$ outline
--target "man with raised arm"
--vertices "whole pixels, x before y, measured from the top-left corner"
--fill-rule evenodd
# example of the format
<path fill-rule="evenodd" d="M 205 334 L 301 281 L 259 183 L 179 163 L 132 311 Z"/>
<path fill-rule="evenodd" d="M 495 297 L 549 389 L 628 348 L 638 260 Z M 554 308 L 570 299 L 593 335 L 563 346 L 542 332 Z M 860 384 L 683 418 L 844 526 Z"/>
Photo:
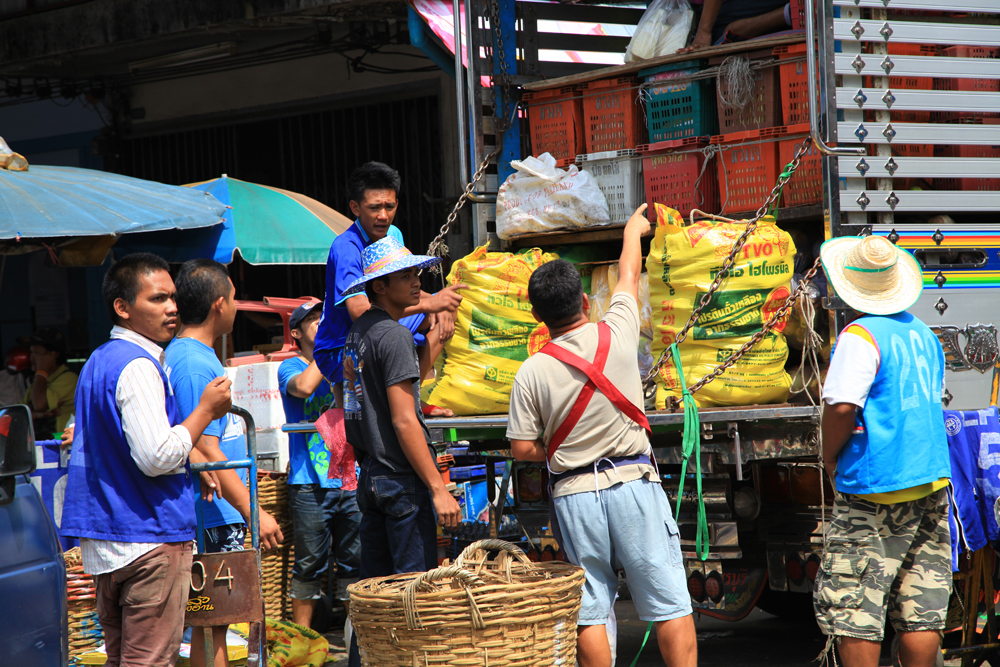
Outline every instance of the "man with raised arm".
<path fill-rule="evenodd" d="M 697 661 L 696 639 L 677 528 L 652 458 L 637 355 L 640 326 L 638 288 L 642 265 L 640 238 L 651 231 L 642 204 L 626 224 L 619 266 L 619 280 L 605 317 L 597 324 L 589 323 L 589 303 L 576 268 L 560 259 L 535 269 L 527 288 L 533 316 L 548 326 L 552 341 L 520 366 L 512 388 L 507 435 L 516 460 L 546 462 L 550 471 L 553 528 L 569 561 L 587 570 L 578 624 L 578 663 L 583 667 L 610 667 L 612 656 L 605 626 L 618 588 L 617 570 L 624 569 L 640 619 L 654 622 L 661 655 L 669 667 L 693 667 Z"/>

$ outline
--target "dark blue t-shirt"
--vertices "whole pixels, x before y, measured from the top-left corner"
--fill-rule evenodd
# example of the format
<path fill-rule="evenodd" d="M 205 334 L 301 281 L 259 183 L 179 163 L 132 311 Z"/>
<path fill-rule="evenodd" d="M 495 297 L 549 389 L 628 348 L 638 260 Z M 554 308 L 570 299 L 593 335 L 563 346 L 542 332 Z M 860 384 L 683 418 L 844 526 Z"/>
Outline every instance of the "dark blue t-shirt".
<path fill-rule="evenodd" d="M 320 352 L 344 347 L 347 334 L 353 323 L 345 305 L 339 302 L 343 291 L 364 274 L 362 252 L 372 242 L 362 228 L 360 222 L 356 221 L 348 230 L 338 236 L 334 241 L 329 252 L 326 271 L 326 291 L 321 318 L 318 327 L 314 349 Z M 415 333 L 424 319 L 424 315 L 412 315 L 399 322 Z M 405 246 L 401 231 L 393 225 L 389 229 L 387 236 L 391 236 L 401 244 Z M 423 343 L 423 334 L 415 334 L 414 339 L 419 344 Z"/>
<path fill-rule="evenodd" d="M 213 349 L 192 338 L 175 338 L 168 346 L 165 353 L 166 369 L 182 420 L 186 418 L 196 409 L 206 385 L 216 378 L 225 375 L 225 371 Z M 209 423 L 202 435 L 218 437 L 221 451 L 230 460 L 246 458 L 245 425 L 241 419 L 231 414 Z M 205 528 L 231 524 L 244 524 L 244 517 L 229 503 L 216 495 L 211 503 L 203 502 L 196 489 L 196 506 L 203 514 Z M 236 470 L 245 484 L 248 471 L 244 468 Z"/>
<path fill-rule="evenodd" d="M 290 470 L 288 484 L 317 484 L 324 488 L 339 488 L 343 485 L 341 479 L 327 479 L 330 460 L 329 451 L 319 433 L 305 434 L 290 433 L 288 437 L 289 447 Z M 313 422 L 334 404 L 334 400 L 330 383 L 324 378 L 311 396 L 307 400 L 288 394 L 288 383 L 295 377 L 305 371 L 309 364 L 306 360 L 300 357 L 293 357 L 282 362 L 278 370 L 279 385 L 287 423 Z"/>

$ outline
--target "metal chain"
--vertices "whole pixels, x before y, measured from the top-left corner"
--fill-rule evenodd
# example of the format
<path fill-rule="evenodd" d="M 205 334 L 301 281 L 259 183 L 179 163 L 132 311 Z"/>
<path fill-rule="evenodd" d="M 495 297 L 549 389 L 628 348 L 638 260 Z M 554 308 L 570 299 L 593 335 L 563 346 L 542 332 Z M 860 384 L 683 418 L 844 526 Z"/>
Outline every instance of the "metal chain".
<path fill-rule="evenodd" d="M 484 159 L 461 195 L 438 234 L 430 243 L 426 254 L 433 256 L 445 257 L 448 253 L 448 248 L 444 240 L 451 226 L 457 218 L 459 212 L 472 193 L 476 185 L 482 178 L 492 159 L 499 154 L 500 149 L 495 149 L 484 158 Z"/>
<path fill-rule="evenodd" d="M 746 228 L 734 244 L 731 251 L 708 290 L 703 296 L 687 322 L 676 337 L 675 342 L 679 345 L 685 340 L 688 333 L 710 302 L 712 297 L 734 265 L 740 251 L 756 229 L 760 220 L 779 197 L 784 186 L 798 168 L 802 157 L 811 145 L 811 138 L 807 137 L 800 145 L 790 163 L 779 177 L 769 196 L 757 211 L 755 217 L 747 223 Z M 671 358 L 669 345 L 644 379 L 644 385 L 648 386 Z M 705 383 L 704 378 L 691 389 L 692 394 Z M 789 301 L 779 311 L 787 312 Z M 759 342 L 760 338 L 755 335 L 755 342 Z M 726 369 L 733 364 L 724 365 Z M 716 376 L 713 371 L 712 380 Z"/>
<path fill-rule="evenodd" d="M 511 105 L 510 94 L 510 78 L 508 64 L 506 60 L 503 30 L 499 15 L 499 5 L 498 0 L 487 0 L 491 30 L 495 36 L 495 48 L 498 52 L 500 85 L 503 90 L 506 103 Z M 506 132 L 510 125 L 510 121 L 505 113 L 501 113 L 498 107 L 496 97 L 496 83 L 494 79 L 493 67 L 494 45 L 490 44 L 486 49 L 487 60 L 490 72 L 491 84 L 491 103 L 493 112 L 494 134 L 499 138 Z M 502 141 L 497 141 L 497 146 L 502 145 Z"/>
<path fill-rule="evenodd" d="M 500 155 L 503 144 L 503 138 L 515 115 L 513 112 L 509 117 L 498 109 L 496 94 L 497 86 L 493 70 L 493 47 L 491 43 L 485 47 L 489 70 L 491 101 L 495 142 L 495 148 L 485 156 L 462 194 L 459 198 L 438 234 L 430 243 L 426 254 L 441 257 L 447 256 L 449 250 L 444 240 L 454 222 L 493 159 Z M 498 0 L 487 0 L 490 25 L 496 36 L 496 47 L 499 51 L 500 79 L 499 85 L 503 90 L 505 99 L 510 104 L 510 90 L 511 86 L 508 66 L 504 51 L 503 33 L 499 16 Z M 444 278 L 442 264 L 430 268 L 431 272 L 440 274 L 443 284 Z M 469 38 L 470 44 L 474 41 L 470 33 Z M 516 111 L 516 104 L 511 105 Z"/>
<path fill-rule="evenodd" d="M 742 346 L 714 370 L 693 385 L 688 389 L 692 394 L 721 375 L 729 368 L 739 361 L 745 354 L 773 330 L 774 326 L 783 319 L 818 271 L 821 265 L 821 259 L 817 258 L 813 266 L 805 275 L 793 293 L 784 303 L 763 325 L 761 329 L 753 335 L 751 339 Z"/>

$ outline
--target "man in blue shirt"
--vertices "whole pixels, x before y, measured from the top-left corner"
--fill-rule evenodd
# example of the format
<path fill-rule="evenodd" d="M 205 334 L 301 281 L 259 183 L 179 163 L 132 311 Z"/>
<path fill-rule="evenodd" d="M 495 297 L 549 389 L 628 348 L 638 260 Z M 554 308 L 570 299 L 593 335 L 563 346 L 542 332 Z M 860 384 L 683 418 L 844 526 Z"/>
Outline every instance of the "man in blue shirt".
<path fill-rule="evenodd" d="M 383 163 L 369 162 L 353 171 L 348 184 L 351 211 L 357 218 L 354 225 L 335 239 L 331 247 L 327 264 L 326 295 L 315 341 L 315 359 L 322 374 L 333 383 L 338 406 L 343 406 L 343 351 L 347 334 L 355 320 L 370 308 L 369 299 L 362 293 L 340 301 L 343 290 L 363 275 L 361 250 L 389 235 L 405 246 L 402 234 L 392 223 L 397 210 L 400 179 L 398 172 Z M 418 346 L 427 342 L 435 346 L 428 358 L 432 365 L 440 346 L 454 334 L 455 313 L 462 298 L 457 292 L 465 285 L 452 285 L 433 295 L 422 292 L 418 305 L 407 308 L 400 322 L 412 332 Z M 423 333 L 435 330 L 425 342 Z"/>
<path fill-rule="evenodd" d="M 181 415 L 185 416 L 194 410 L 205 387 L 215 378 L 226 374 L 212 346 L 223 335 L 232 331 L 236 310 L 234 299 L 235 290 L 224 266 L 210 259 L 194 259 L 183 264 L 176 277 L 176 300 L 181 327 L 165 354 L 167 373 Z M 245 536 L 245 522 L 250 517 L 250 497 L 246 487 L 247 469 L 218 471 L 203 475 L 203 497 L 196 498 L 196 509 L 203 513 L 206 553 L 242 550 Z M 229 413 L 223 418 L 213 421 L 204 430 L 200 440 L 214 455 L 203 460 L 243 459 L 247 453 L 244 423 L 240 419 Z M 261 543 L 266 547 L 276 547 L 283 539 L 280 528 L 269 513 L 260 509 Z M 225 625 L 213 629 L 214 665 L 220 667 L 228 666 Z M 192 666 L 205 666 L 204 645 L 201 628 L 195 628 L 192 639 Z M 199 463 L 199 453 L 196 448 L 192 453 L 192 460 Z"/>
<path fill-rule="evenodd" d="M 360 564 L 360 516 L 355 491 L 343 490 L 341 479 L 328 479 L 330 455 L 321 435 L 289 434 L 289 502 L 294 528 L 295 560 L 289 594 L 292 599 L 293 622 L 309 628 L 316 600 L 321 596 L 321 584 L 327 573 L 331 543 L 337 567 L 338 598 L 347 604 L 347 585 L 357 581 Z M 323 305 L 321 301 L 298 306 L 288 323 L 300 349 L 299 356 L 283 361 L 277 371 L 287 423 L 313 422 L 334 404 L 331 383 L 322 375 L 312 354 Z"/>
<path fill-rule="evenodd" d="M 825 465 L 839 492 L 825 539 L 825 550 L 812 596 L 818 625 L 829 638 L 828 647 L 835 641 L 845 667 L 875 667 L 879 664 L 880 648 L 887 619 L 898 633 L 900 665 L 932 665 L 939 655 L 941 632 L 945 628 L 952 583 L 949 485 L 951 467 L 942 401 L 945 359 L 940 342 L 928 326 L 908 312 L 923 291 L 923 268 L 909 252 L 894 245 L 883 236 L 843 237 L 827 240 L 820 249 L 823 268 L 837 295 L 860 316 L 839 334 L 823 390 L 822 448 Z"/>

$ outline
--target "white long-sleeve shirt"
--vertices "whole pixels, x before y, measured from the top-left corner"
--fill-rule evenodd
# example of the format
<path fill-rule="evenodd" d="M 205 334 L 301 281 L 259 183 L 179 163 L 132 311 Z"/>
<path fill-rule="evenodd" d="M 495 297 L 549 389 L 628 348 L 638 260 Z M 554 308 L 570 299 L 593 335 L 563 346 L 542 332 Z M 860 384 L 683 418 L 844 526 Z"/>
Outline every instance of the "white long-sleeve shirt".
<path fill-rule="evenodd" d="M 171 426 L 166 413 L 164 386 L 158 365 L 144 357 L 139 357 L 127 364 L 120 375 L 116 389 L 116 403 L 121 413 L 123 430 L 134 461 L 141 472 L 150 477 L 172 474 L 185 474 L 185 463 L 193 446 L 191 435 L 183 425 Z M 104 574 L 124 567 L 143 555 L 158 547 L 161 543 L 135 543 L 83 538 L 81 542 L 82 563 L 85 573 L 93 575 Z M 111 339 L 121 339 L 136 344 L 158 361 L 160 368 L 164 365 L 164 351 L 154 342 L 130 330 L 115 325 L 111 333 Z"/>

